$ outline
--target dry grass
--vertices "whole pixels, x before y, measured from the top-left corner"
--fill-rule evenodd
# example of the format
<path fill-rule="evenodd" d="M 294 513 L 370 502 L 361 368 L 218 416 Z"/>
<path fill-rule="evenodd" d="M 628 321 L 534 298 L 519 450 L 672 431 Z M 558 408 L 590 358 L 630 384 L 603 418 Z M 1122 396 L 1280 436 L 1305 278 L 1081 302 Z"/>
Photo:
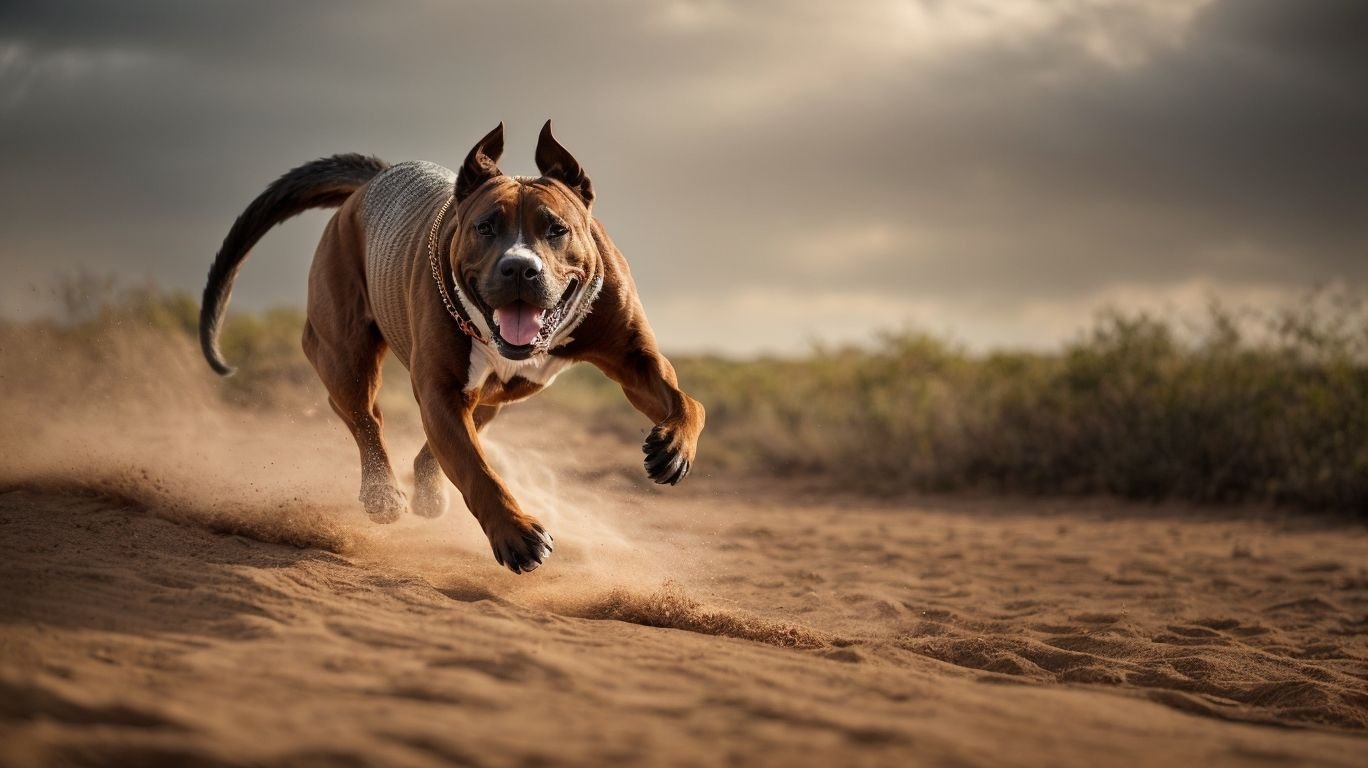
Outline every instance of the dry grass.
<path fill-rule="evenodd" d="M 825 478 L 848 487 L 885 491 L 981 489 L 1046 494 L 1111 494 L 1144 499 L 1178 498 L 1202 502 L 1258 502 L 1368 512 L 1368 314 L 1358 296 L 1332 292 L 1315 294 L 1298 310 L 1278 313 L 1234 312 L 1216 308 L 1201 322 L 1161 319 L 1142 314 L 1105 313 L 1077 340 L 1055 353 L 1001 352 L 976 356 L 936 338 L 914 334 L 885 335 L 869 349 L 817 349 L 802 359 L 731 360 L 713 357 L 676 358 L 682 384 L 708 407 L 709 422 L 701 452 L 709 465 L 741 470 Z M 600 422 L 624 429 L 639 425 L 612 386 L 592 371 L 575 370 L 546 395 L 571 407 L 592 409 Z"/>
<path fill-rule="evenodd" d="M 883 335 L 866 349 L 815 349 L 803 359 L 675 358 L 683 385 L 707 406 L 709 418 L 700 456 L 712 469 L 816 478 L 873 492 L 976 489 L 1047 494 L 1110 494 L 1143 499 L 1177 498 L 1203 502 L 1264 502 L 1311 508 L 1368 512 L 1368 314 L 1361 297 L 1343 290 L 1310 295 L 1298 310 L 1273 313 L 1216 309 L 1199 322 L 1109 312 L 1061 351 L 972 354 L 937 338 L 909 333 Z M 35 347 L 14 340 L 41 336 L 43 350 L 62 350 L 63 375 L 107 382 L 110 369 L 153 401 L 162 396 L 156 376 L 168 342 L 181 352 L 193 347 L 197 306 L 192 298 L 146 287 L 120 291 L 107 287 L 99 301 L 76 295 L 63 323 L 0 323 L 0 354 L 10 386 L 53 368 L 27 365 L 14 352 Z M 214 385 L 219 396 L 239 406 L 318 411 L 321 391 L 298 346 L 302 315 L 297 309 L 236 315 L 227 323 L 222 346 L 240 373 Z M 606 428 L 639 437 L 644 423 L 608 380 L 583 366 L 562 377 L 540 400 L 584 414 Z M 409 404 L 402 367 L 391 361 L 383 406 L 395 414 Z"/>

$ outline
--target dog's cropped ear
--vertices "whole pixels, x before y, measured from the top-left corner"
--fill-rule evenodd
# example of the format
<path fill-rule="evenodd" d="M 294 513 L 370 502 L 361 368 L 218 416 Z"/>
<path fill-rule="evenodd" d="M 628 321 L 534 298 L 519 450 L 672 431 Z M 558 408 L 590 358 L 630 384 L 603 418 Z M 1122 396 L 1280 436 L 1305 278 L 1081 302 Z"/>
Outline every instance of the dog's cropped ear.
<path fill-rule="evenodd" d="M 538 168 L 543 176 L 562 182 L 582 200 L 587 207 L 592 204 L 594 197 L 592 183 L 577 160 L 556 140 L 552 133 L 552 121 L 548 120 L 541 130 L 535 154 L 535 160 Z"/>
<path fill-rule="evenodd" d="M 497 163 L 502 154 L 504 146 L 504 126 L 501 121 L 498 126 L 482 138 L 470 151 L 457 175 L 454 192 L 456 202 L 460 203 L 480 186 L 490 179 L 502 175 L 502 171 L 498 168 Z"/>

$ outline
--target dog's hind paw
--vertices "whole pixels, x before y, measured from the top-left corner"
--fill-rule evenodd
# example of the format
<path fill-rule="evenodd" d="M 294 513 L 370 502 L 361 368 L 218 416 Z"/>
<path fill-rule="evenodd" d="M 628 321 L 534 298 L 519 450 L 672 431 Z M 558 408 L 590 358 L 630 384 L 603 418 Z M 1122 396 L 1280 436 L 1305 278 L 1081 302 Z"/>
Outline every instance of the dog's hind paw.
<path fill-rule="evenodd" d="M 669 430 L 661 426 L 656 426 L 647 438 L 642 447 L 645 454 L 644 465 L 648 476 L 658 484 L 676 485 L 688 475 L 691 464 L 680 441 L 674 438 Z"/>
<path fill-rule="evenodd" d="M 384 485 L 378 485 L 362 489 L 360 500 L 364 506 L 366 512 L 373 522 L 380 523 L 391 523 L 397 521 L 407 509 L 407 500 L 402 491 L 392 486 Z"/>
<path fill-rule="evenodd" d="M 435 489 L 418 487 L 415 491 L 414 496 L 410 504 L 411 511 L 415 514 L 427 518 L 435 518 L 440 516 L 445 512 L 447 500 L 445 489 L 439 486 Z"/>
<path fill-rule="evenodd" d="M 540 567 L 553 551 L 554 539 L 540 524 L 533 521 L 527 521 L 524 528 L 518 525 L 510 526 L 503 535 L 490 534 L 491 547 L 496 561 L 508 568 L 516 574 L 530 573 Z"/>

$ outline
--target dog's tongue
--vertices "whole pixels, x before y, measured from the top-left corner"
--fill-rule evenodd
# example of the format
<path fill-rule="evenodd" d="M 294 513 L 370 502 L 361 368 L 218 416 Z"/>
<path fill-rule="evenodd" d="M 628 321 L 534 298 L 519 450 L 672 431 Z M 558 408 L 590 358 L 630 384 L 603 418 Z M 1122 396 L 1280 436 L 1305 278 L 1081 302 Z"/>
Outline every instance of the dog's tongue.
<path fill-rule="evenodd" d="M 495 310 L 499 334 L 506 342 L 518 346 L 530 344 L 537 336 L 541 329 L 545 310 L 523 302 L 518 301 Z"/>

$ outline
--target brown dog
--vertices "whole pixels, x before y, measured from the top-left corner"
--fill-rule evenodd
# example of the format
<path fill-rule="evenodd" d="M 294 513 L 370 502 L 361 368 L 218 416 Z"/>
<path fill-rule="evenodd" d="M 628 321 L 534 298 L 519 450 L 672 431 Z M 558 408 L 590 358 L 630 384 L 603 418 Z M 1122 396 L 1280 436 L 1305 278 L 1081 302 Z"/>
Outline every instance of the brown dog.
<path fill-rule="evenodd" d="M 432 518 L 446 507 L 441 471 L 455 484 L 489 539 L 496 560 L 518 574 L 535 570 L 552 551 L 553 539 L 535 519 L 523 512 L 484 456 L 477 433 L 504 405 L 534 395 L 568 365 L 587 360 L 621 385 L 629 401 L 656 425 L 643 445 L 647 474 L 658 483 L 676 484 L 689 473 L 704 423 L 704 407 L 678 388 L 674 367 L 659 351 L 624 258 L 590 212 L 595 193 L 582 167 L 553 137 L 549 120 L 541 131 L 535 157 L 541 178 L 509 177 L 496 167 L 504 145 L 502 123 L 475 145 L 457 174 L 431 163 L 404 163 L 391 167 L 372 157 L 338 154 L 289 171 L 258 196 L 232 226 L 211 268 L 201 311 L 200 341 L 209 364 L 221 374 L 230 374 L 216 343 L 235 275 L 251 247 L 274 225 L 310 208 L 341 206 L 328 225 L 312 262 L 303 348 L 329 393 L 330 404 L 351 431 L 361 452 L 361 501 L 375 522 L 395 521 L 409 504 L 398 486 L 382 435 L 382 417 L 376 403 L 384 354 L 392 350 L 409 369 L 427 440 L 415 460 L 414 512 Z"/>

